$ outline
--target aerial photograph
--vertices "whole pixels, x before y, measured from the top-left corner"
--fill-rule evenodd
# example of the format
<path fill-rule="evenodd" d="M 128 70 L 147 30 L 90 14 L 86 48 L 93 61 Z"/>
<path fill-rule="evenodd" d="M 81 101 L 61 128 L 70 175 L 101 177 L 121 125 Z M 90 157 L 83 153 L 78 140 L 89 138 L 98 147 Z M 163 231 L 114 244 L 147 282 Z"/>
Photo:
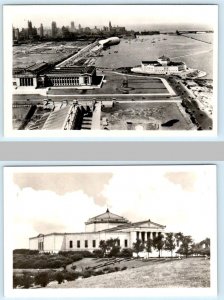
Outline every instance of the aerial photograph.
<path fill-rule="evenodd" d="M 5 117 L 12 131 L 71 130 L 85 132 L 98 131 L 111 132 L 144 131 L 146 134 L 153 131 L 161 132 L 165 135 L 167 131 L 202 131 L 213 132 L 216 122 L 216 109 L 217 33 L 218 5 L 71 5 L 10 5 L 5 7 L 5 28 L 9 34 L 5 37 L 10 41 L 11 46 L 5 50 L 5 66 L 7 61 L 12 62 L 12 69 L 7 67 L 11 77 L 11 83 L 7 82 L 7 98 L 4 103 L 8 112 Z"/>
<path fill-rule="evenodd" d="M 216 285 L 216 167 L 212 165 L 160 165 L 156 166 L 97 166 L 51 167 L 5 167 L 4 177 L 5 191 L 4 201 L 5 205 L 5 289 L 11 291 L 11 295 L 19 295 L 23 292 L 36 297 L 40 291 L 45 295 L 51 292 L 69 291 L 74 295 L 92 288 L 92 295 L 102 295 L 97 288 L 117 290 L 139 288 L 138 296 L 147 289 L 154 290 L 161 296 L 161 289 L 166 289 L 166 295 L 176 289 L 180 290 L 188 288 L 195 295 L 204 292 L 206 296 L 211 292 L 215 293 Z"/>

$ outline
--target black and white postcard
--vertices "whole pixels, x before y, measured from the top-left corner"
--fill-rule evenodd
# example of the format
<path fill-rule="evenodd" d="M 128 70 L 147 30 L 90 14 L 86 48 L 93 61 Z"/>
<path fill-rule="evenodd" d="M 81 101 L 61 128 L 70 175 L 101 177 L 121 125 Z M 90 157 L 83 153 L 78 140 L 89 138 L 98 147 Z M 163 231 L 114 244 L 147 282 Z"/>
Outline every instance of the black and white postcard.
<path fill-rule="evenodd" d="M 4 112 L 5 136 L 16 137 L 126 137 L 167 137 L 171 136 L 188 137 L 217 136 L 217 76 L 218 26 L 218 5 L 5 5 L 4 10 Z"/>
<path fill-rule="evenodd" d="M 86 166 L 64 167 L 6 167 L 4 172 L 5 242 L 4 262 L 5 274 L 5 296 L 71 296 L 75 297 L 86 296 L 163 296 L 206 296 L 217 295 L 217 261 L 216 182 L 216 165 L 155 165 L 153 166 Z"/>

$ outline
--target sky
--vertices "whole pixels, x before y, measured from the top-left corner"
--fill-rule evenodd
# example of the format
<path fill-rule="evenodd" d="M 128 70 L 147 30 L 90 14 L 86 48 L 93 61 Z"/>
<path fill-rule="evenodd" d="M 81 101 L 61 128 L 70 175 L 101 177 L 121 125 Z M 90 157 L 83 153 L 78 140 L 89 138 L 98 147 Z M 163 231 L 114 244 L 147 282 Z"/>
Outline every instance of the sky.
<path fill-rule="evenodd" d="M 53 232 L 85 232 L 84 222 L 90 218 L 105 212 L 108 207 L 111 212 L 122 216 L 133 222 L 151 219 L 149 220 L 166 226 L 166 232 L 181 232 L 191 235 L 196 242 L 213 235 L 214 213 L 216 205 L 215 180 L 215 172 L 214 167 L 209 166 L 148 166 L 146 167 L 102 167 L 97 169 L 84 167 L 78 167 L 63 169 L 53 169 L 29 168 L 28 172 L 21 168 L 11 171 L 13 176 L 8 176 L 6 197 L 5 201 L 10 201 L 10 213 L 13 225 L 13 248 L 28 248 L 28 239 L 41 233 L 45 234 Z"/>
<path fill-rule="evenodd" d="M 217 5 L 72 5 L 34 5 L 36 6 L 28 5 L 16 5 L 12 6 L 8 6 L 5 10 L 8 10 L 13 17 L 13 26 L 18 28 L 27 27 L 27 21 L 31 20 L 34 26 L 39 27 L 41 22 L 46 27 L 50 27 L 52 21 L 56 21 L 58 27 L 65 26 L 70 26 L 71 21 L 74 21 L 76 28 L 80 23 L 83 27 L 108 26 L 110 20 L 113 26 L 125 26 L 129 29 L 139 30 L 145 28 L 149 30 L 158 29 L 165 30 L 164 24 L 165 25 L 171 28 L 183 28 L 212 29 L 217 20 Z"/>

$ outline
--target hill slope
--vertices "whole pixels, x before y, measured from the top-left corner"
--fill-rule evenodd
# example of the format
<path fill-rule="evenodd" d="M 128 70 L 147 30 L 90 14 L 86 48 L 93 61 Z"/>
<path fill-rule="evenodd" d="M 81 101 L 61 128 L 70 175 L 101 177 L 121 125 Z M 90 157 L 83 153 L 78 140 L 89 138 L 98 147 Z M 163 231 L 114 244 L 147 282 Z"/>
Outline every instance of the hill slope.
<path fill-rule="evenodd" d="M 162 288 L 160 287 L 169 288 L 185 288 L 206 287 L 210 287 L 210 261 L 203 258 L 189 258 L 187 259 L 168 261 L 162 261 L 155 264 L 145 266 L 114 273 L 106 274 L 64 283 L 60 285 L 52 285 L 48 288 Z"/>

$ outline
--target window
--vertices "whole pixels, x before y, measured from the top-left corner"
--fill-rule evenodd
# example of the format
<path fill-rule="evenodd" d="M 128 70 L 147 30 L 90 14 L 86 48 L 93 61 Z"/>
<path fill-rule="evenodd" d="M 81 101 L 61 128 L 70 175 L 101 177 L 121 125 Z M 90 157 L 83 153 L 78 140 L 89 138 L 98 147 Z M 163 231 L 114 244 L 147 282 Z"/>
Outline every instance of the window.
<path fill-rule="evenodd" d="M 40 251 L 44 250 L 43 243 L 41 240 L 39 243 L 38 241 L 38 250 Z"/>
<path fill-rule="evenodd" d="M 80 248 L 80 240 L 77 240 L 77 248 Z"/>
<path fill-rule="evenodd" d="M 84 84 L 86 84 L 86 86 L 89 82 L 89 78 L 88 77 L 84 77 Z"/>
<path fill-rule="evenodd" d="M 71 239 L 69 242 L 69 248 L 73 248 L 73 241 Z"/>
<path fill-rule="evenodd" d="M 120 240 L 118 238 L 117 243 L 117 245 L 120 246 Z"/>
<path fill-rule="evenodd" d="M 85 248 L 88 248 L 88 240 L 85 240 Z"/>
<path fill-rule="evenodd" d="M 96 246 L 96 240 L 93 240 L 92 243 L 92 247 L 95 248 Z"/>
<path fill-rule="evenodd" d="M 128 247 L 128 240 L 126 238 L 124 242 L 124 247 Z"/>

